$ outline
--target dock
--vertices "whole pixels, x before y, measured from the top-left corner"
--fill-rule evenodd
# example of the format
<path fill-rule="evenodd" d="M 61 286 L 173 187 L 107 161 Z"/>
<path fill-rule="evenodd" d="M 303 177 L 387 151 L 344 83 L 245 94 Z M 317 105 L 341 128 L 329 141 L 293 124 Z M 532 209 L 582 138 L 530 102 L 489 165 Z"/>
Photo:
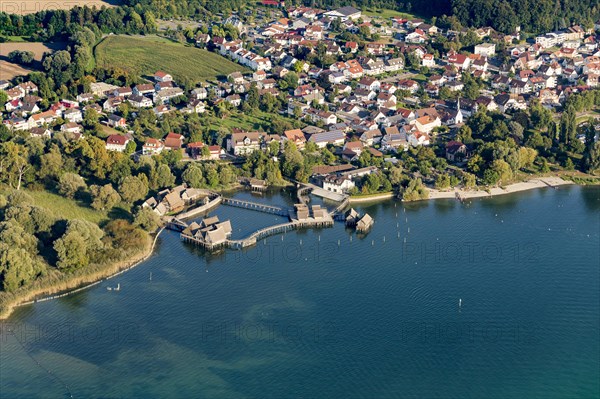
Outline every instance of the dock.
<path fill-rule="evenodd" d="M 210 251 L 217 250 L 222 248 L 243 249 L 257 244 L 260 240 L 272 235 L 284 233 L 292 230 L 308 228 L 323 228 L 332 227 L 335 220 L 346 222 L 346 215 L 343 210 L 349 205 L 349 198 L 344 198 L 334 210 L 330 211 L 319 205 L 307 206 L 309 191 L 315 190 L 311 187 L 304 187 L 299 189 L 298 195 L 299 203 L 291 209 L 233 198 L 224 197 L 218 194 L 208 202 L 179 215 L 164 217 L 166 228 L 180 233 L 181 240 L 201 247 Z M 219 222 L 218 217 L 206 217 L 199 223 L 193 222 L 189 224 L 183 220 L 191 216 L 203 213 L 212 208 L 221 204 L 224 205 L 257 211 L 289 218 L 289 221 L 260 229 L 242 239 L 230 239 L 232 230 L 230 221 Z M 372 226 L 373 222 L 370 216 L 366 215 L 355 222 L 356 231 L 366 232 Z"/>
<path fill-rule="evenodd" d="M 231 198 L 226 197 L 222 197 L 221 203 L 224 205 L 252 210 L 276 215 L 286 217 L 289 215 L 290 210 L 275 206 L 258 203 L 249 201 Z"/>

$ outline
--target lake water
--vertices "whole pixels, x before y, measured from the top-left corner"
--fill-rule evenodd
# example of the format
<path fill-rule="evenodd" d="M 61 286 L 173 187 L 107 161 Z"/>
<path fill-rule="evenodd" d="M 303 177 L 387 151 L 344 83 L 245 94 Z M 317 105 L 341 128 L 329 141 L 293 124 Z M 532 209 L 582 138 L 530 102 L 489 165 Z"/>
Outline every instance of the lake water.
<path fill-rule="evenodd" d="M 180 242 L 177 233 L 164 231 L 155 254 L 143 264 L 115 278 L 73 296 L 20 308 L 2 326 L 0 358 L 0 397 L 68 397 L 139 398 L 157 397 L 246 398 L 594 398 L 600 396 L 600 189 L 562 186 L 559 190 L 542 189 L 461 204 L 453 199 L 410 204 L 387 202 L 359 207 L 372 215 L 377 223 L 366 237 L 358 237 L 339 223 L 329 229 L 294 232 L 272 237 L 243 252 L 230 251 L 209 255 Z M 214 212 L 222 219 L 231 218 L 236 238 L 282 219 L 270 215 L 222 206 Z M 283 205 L 293 204 L 289 192 L 260 198 L 238 192 L 239 197 Z M 120 284 L 118 293 L 105 289 Z"/>

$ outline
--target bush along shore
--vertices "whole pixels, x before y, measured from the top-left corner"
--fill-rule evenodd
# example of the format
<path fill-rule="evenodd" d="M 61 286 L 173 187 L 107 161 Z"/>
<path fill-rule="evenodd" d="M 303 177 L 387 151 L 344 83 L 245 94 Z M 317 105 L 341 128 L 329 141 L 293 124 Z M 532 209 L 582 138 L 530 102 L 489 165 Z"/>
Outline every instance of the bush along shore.
<path fill-rule="evenodd" d="M 149 235 L 143 246 L 138 252 L 129 254 L 122 259 L 108 264 L 95 264 L 69 274 L 50 273 L 36 281 L 29 286 L 23 287 L 14 292 L 0 292 L 0 320 L 7 319 L 17 307 L 59 298 L 84 290 L 116 276 L 140 264 L 149 258 L 153 253 L 159 236 L 163 229 L 155 233 L 153 241 Z"/>

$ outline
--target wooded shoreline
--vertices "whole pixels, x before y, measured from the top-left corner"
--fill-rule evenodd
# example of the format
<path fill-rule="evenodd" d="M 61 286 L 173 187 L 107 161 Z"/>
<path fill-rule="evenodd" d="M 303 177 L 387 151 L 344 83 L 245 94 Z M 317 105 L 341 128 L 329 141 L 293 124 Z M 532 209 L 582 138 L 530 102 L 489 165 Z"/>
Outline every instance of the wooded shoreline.
<path fill-rule="evenodd" d="M 81 275 L 74 273 L 71 278 L 65 281 L 56 282 L 49 278 L 38 286 L 34 285 L 23 292 L 18 292 L 14 294 L 2 293 L 6 296 L 0 300 L 0 320 L 7 320 L 16 308 L 27 305 L 67 296 L 94 286 L 101 282 L 112 278 L 139 265 L 149 258 L 154 252 L 158 239 L 164 228 L 161 228 L 155 235 L 152 241 L 147 241 L 143 250 L 127 259 L 114 263 L 100 266 L 96 264 L 93 270 L 83 270 Z"/>

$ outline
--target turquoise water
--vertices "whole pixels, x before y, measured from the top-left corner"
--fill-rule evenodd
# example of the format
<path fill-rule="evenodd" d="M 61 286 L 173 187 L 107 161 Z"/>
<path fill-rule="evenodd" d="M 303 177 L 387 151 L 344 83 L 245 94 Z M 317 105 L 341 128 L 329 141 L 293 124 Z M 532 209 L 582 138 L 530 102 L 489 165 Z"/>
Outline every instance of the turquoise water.
<path fill-rule="evenodd" d="M 211 256 L 180 242 L 177 233 L 165 232 L 153 257 L 133 270 L 73 296 L 20 308 L 2 327 L 0 358 L 0 397 L 73 397 L 332 398 L 592 398 L 600 396 L 600 248 L 600 191 L 596 188 L 567 187 L 556 190 L 543 189 L 462 204 L 450 199 L 411 204 L 388 202 L 361 207 L 377 220 L 371 233 L 360 238 L 339 224 L 330 229 L 295 232 L 272 237 L 245 252 L 227 251 Z M 241 237 L 253 230 L 279 221 L 275 216 L 222 206 L 215 211 L 222 219 L 231 217 L 235 236 Z M 282 205 L 294 203 L 289 193 L 259 198 L 240 192 L 239 196 Z M 105 290 L 120 283 L 119 293 Z"/>

